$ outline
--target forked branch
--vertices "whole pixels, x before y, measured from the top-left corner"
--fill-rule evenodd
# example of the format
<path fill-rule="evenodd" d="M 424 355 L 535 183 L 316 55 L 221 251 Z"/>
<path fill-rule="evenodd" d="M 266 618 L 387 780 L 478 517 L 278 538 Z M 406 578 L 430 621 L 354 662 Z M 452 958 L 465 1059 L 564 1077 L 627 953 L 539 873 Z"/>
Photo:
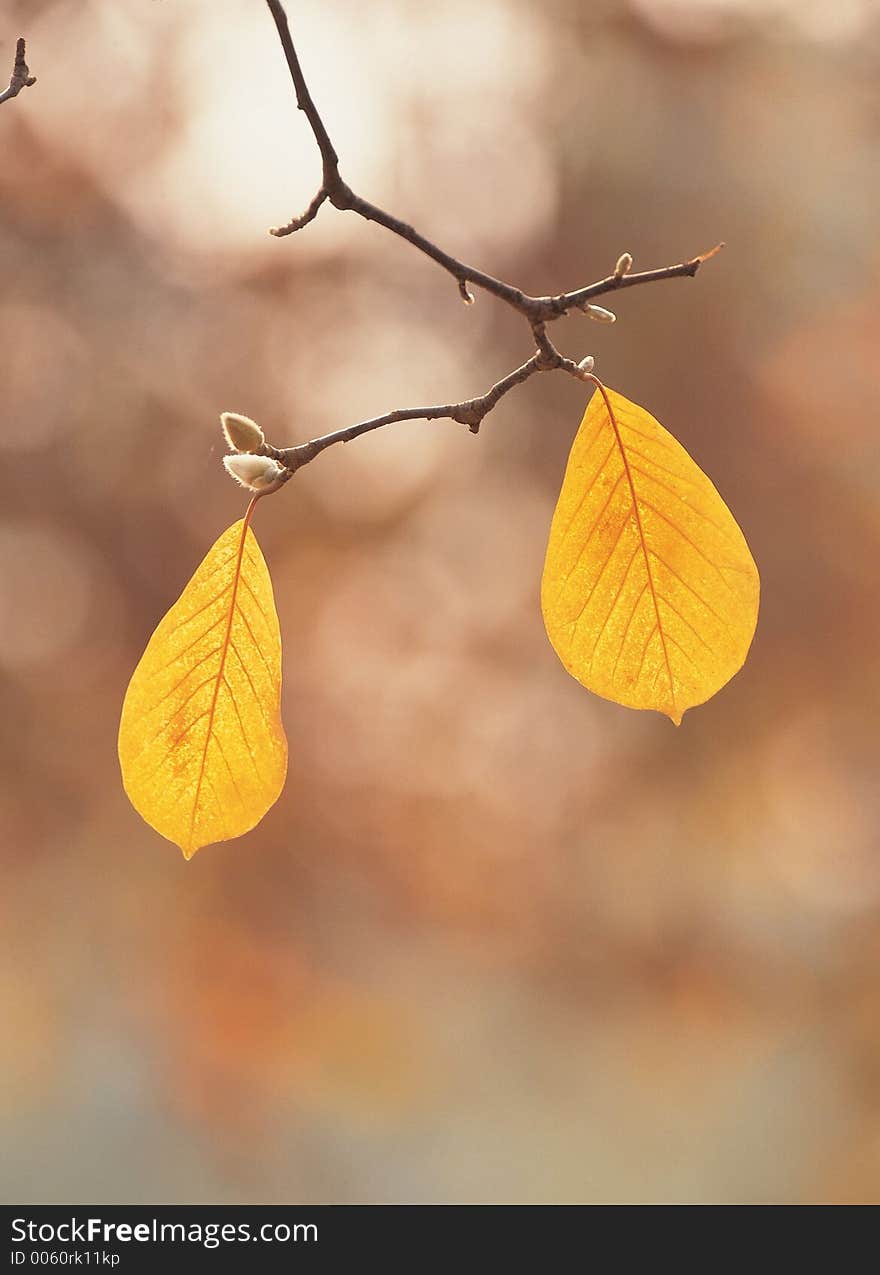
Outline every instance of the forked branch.
<path fill-rule="evenodd" d="M 301 229 L 317 216 L 325 202 L 342 211 L 350 211 L 389 230 L 432 259 L 454 279 L 466 304 L 473 303 L 472 285 L 507 303 L 524 317 L 531 330 L 536 353 L 479 397 L 452 404 L 396 410 L 283 450 L 264 445 L 264 454 L 274 457 L 291 474 L 333 444 L 348 441 L 385 425 L 404 420 L 448 418 L 467 425 L 476 434 L 484 417 L 507 392 L 539 371 L 561 370 L 582 380 L 590 379 L 592 360 L 588 358 L 577 362 L 562 355 L 547 334 L 545 326 L 576 309 L 599 321 L 614 322 L 615 315 L 595 304 L 597 298 L 623 289 L 666 279 L 695 276 L 702 263 L 716 253 L 722 244 L 685 262 L 632 274 L 630 257 L 623 253 L 611 274 L 587 286 L 556 295 L 534 296 L 454 257 L 411 226 L 356 194 L 341 177 L 338 156 L 308 87 L 281 0 L 266 0 L 280 39 L 295 91 L 298 108 L 304 112 L 318 147 L 322 164 L 321 184 L 305 212 L 269 233 L 281 238 Z"/>
<path fill-rule="evenodd" d="M 18 38 L 16 45 L 16 51 L 12 74 L 7 88 L 0 95 L 0 104 L 17 96 L 23 88 L 32 86 L 36 81 L 36 77 L 30 75 L 26 60 L 26 47 L 24 38 Z"/>

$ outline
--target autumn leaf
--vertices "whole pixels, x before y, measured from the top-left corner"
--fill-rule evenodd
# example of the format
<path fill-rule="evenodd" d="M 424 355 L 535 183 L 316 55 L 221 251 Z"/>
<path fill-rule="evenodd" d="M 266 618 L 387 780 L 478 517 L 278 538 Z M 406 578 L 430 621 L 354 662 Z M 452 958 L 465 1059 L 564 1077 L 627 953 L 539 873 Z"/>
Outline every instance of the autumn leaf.
<path fill-rule="evenodd" d="M 759 574 L 739 527 L 711 482 L 677 441 L 645 410 L 601 384 L 588 406 L 572 448 L 551 527 L 542 583 L 542 608 L 548 637 L 566 669 L 591 691 L 629 707 L 661 711 L 679 725 L 685 711 L 708 700 L 742 667 L 756 627 L 759 597 Z"/>
<path fill-rule="evenodd" d="M 176 602 L 159 623 L 131 679 L 123 706 L 118 745 L 124 787 L 134 807 L 153 828 L 180 847 L 187 860 L 205 844 L 237 837 L 255 826 L 280 795 L 287 770 L 287 745 L 280 716 L 281 664 L 280 632 L 268 568 L 249 524 L 253 503 L 245 516 L 220 535 Z"/>

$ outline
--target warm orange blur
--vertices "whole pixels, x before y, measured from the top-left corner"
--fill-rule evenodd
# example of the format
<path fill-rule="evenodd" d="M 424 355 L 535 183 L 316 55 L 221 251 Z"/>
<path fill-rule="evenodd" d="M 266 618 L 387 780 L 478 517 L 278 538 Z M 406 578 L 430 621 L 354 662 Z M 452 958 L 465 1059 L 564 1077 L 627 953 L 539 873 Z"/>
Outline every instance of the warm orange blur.
<path fill-rule="evenodd" d="M 681 726 L 594 698 L 566 675 L 543 634 L 538 595 L 547 530 L 586 390 L 562 375 L 535 377 L 500 404 L 476 439 L 452 422 L 400 424 L 322 456 L 258 509 L 255 528 L 272 571 L 285 646 L 284 713 L 292 760 L 285 793 L 254 834 L 203 850 L 191 863 L 143 824 L 121 791 L 115 741 L 124 688 L 151 631 L 217 535 L 245 506 L 221 467 L 220 410 L 247 412 L 281 445 L 390 409 L 479 393 L 531 353 L 523 320 L 484 294 L 468 309 L 443 271 L 380 229 L 329 208 L 291 240 L 264 233 L 306 207 L 320 171 L 268 14 L 258 0 L 7 0 L 0 18 L 0 76 L 5 84 L 19 33 L 38 83 L 0 107 L 0 241 L 2 824 L 4 842 L 0 1195 L 7 1201 L 880 1201 L 880 670 L 880 451 L 878 445 L 880 22 L 873 0 L 561 0 L 543 7 L 524 1 L 289 0 L 301 57 L 351 183 L 468 260 L 533 292 L 559 292 L 605 274 L 625 249 L 646 269 L 728 242 L 697 278 L 637 289 L 615 300 L 616 327 L 572 317 L 553 329 L 560 346 L 661 419 L 713 479 L 745 532 L 762 575 L 762 616 L 745 670 Z"/>

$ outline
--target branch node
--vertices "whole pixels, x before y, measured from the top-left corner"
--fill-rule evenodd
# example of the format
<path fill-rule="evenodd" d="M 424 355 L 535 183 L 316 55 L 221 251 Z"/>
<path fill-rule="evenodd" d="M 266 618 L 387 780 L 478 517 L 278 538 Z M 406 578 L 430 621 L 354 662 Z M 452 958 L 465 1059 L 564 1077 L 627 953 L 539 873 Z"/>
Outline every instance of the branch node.
<path fill-rule="evenodd" d="M 482 409 L 474 399 L 454 406 L 450 413 L 451 418 L 459 423 L 467 425 L 471 434 L 477 434 L 487 409 Z"/>
<path fill-rule="evenodd" d="M 328 189 L 328 197 L 332 205 L 339 210 L 343 211 L 356 209 L 358 202 L 358 198 L 347 184 L 339 176 L 337 171 Z"/>

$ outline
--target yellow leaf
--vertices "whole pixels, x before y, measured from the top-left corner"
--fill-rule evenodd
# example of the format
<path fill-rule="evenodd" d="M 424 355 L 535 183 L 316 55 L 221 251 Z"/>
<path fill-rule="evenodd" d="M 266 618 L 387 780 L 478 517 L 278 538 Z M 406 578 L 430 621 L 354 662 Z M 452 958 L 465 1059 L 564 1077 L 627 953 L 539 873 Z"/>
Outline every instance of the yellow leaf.
<path fill-rule="evenodd" d="M 187 860 L 205 844 L 239 836 L 255 826 L 280 795 L 287 770 L 287 745 L 280 716 L 281 666 L 280 632 L 269 571 L 249 524 L 250 508 L 247 517 L 228 528 L 217 540 L 177 600 L 158 625 L 132 677 L 123 706 L 118 745 L 124 785 L 132 804 L 154 829 L 179 846 Z"/>
<path fill-rule="evenodd" d="M 658 710 L 679 724 L 685 711 L 708 700 L 742 667 L 755 630 L 759 598 L 759 575 L 741 530 L 711 482 L 682 447 L 646 410 L 601 385 L 589 404 L 575 439 L 552 523 L 542 582 L 542 607 L 547 634 L 565 668 L 585 686 L 604 697 L 633 708 Z"/>

